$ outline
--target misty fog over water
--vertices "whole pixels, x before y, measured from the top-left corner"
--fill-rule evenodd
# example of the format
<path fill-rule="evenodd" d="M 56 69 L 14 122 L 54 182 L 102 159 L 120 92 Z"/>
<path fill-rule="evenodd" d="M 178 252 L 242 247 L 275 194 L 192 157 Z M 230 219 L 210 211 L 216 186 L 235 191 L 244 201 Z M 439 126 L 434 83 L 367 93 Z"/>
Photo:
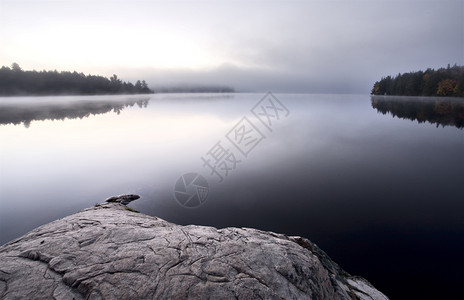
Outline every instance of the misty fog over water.
<path fill-rule="evenodd" d="M 0 184 L 0 244 L 5 243 L 38 226 L 103 201 L 110 196 L 128 193 L 139 194 L 142 198 L 130 204 L 135 210 L 181 224 L 199 224 L 219 227 L 234 226 L 254 227 L 292 235 L 302 235 L 314 241 L 350 273 L 366 277 L 378 288 L 394 299 L 396 295 L 439 294 L 437 289 L 446 289 L 451 294 L 462 279 L 464 232 L 462 193 L 462 173 L 464 161 L 463 101 L 459 99 L 449 103 L 431 99 L 405 106 L 387 97 L 373 98 L 367 95 L 275 94 L 275 118 L 256 113 L 264 94 L 157 94 L 138 96 L 0 98 L 1 179 Z M 175 198 L 174 191 L 177 180 L 186 173 L 198 173 L 207 180 L 209 189 L 206 201 L 197 208 L 184 208 Z M 220 178 L 204 161 L 219 145 L 234 155 L 234 165 Z M 246 151 L 241 152 L 233 145 L 233 130 L 245 125 L 256 130 Z M 418 288 L 431 285 L 427 291 Z"/>

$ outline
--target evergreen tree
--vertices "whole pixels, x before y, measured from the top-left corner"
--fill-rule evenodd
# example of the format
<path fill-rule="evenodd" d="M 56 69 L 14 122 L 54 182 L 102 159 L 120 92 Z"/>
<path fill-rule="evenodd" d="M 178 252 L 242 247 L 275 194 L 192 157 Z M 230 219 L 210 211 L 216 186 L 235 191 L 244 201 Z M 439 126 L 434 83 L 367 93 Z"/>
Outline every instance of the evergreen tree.
<path fill-rule="evenodd" d="M 453 66 L 448 65 L 447 68 L 441 68 L 437 70 L 431 69 L 430 68 L 425 71 L 412 72 L 401 74 L 400 73 L 394 77 L 388 76 L 383 78 L 375 83 L 370 94 L 377 95 L 395 95 L 418 96 L 449 96 L 464 97 L 464 66 L 457 66 L 456 64 Z"/>
<path fill-rule="evenodd" d="M 115 74 L 109 79 L 103 76 L 87 75 L 87 76 L 82 73 L 65 71 L 59 73 L 57 70 L 51 71 L 23 71 L 17 63 L 13 63 L 10 69 L 4 66 L 0 68 L 0 96 L 19 95 L 46 95 L 69 94 L 95 95 L 102 94 L 131 94 L 154 93 L 148 87 L 145 81 L 138 80 L 140 86 L 138 88 L 129 82 L 123 82 Z"/>

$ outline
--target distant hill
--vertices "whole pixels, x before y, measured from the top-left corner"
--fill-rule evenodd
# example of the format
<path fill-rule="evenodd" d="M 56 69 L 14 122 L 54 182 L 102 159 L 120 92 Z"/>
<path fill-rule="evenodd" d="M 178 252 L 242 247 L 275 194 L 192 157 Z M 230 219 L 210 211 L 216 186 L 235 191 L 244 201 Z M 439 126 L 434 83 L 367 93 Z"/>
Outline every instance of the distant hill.
<path fill-rule="evenodd" d="M 445 96 L 464 97 L 464 66 L 458 66 L 455 64 L 454 66 L 450 66 L 436 70 L 430 68 L 425 71 L 411 72 L 397 75 L 393 77 L 392 76 L 388 76 L 375 83 L 371 92 L 372 95 L 390 95 L 413 96 Z"/>
<path fill-rule="evenodd" d="M 134 83 L 121 81 L 115 74 L 110 78 L 92 75 L 85 75 L 81 73 L 65 71 L 60 72 L 56 71 L 26 71 L 22 70 L 17 63 L 13 63 L 11 68 L 3 66 L 0 70 L 0 96 L 29 95 L 94 95 L 117 94 L 142 94 L 153 93 L 144 80 L 138 80 Z"/>
<path fill-rule="evenodd" d="M 155 92 L 158 93 L 233 93 L 235 92 L 234 88 L 226 86 L 219 85 L 217 86 L 212 85 L 206 86 L 207 85 L 192 86 L 188 85 L 182 86 L 181 85 L 177 86 L 163 87 L 155 88 Z"/>

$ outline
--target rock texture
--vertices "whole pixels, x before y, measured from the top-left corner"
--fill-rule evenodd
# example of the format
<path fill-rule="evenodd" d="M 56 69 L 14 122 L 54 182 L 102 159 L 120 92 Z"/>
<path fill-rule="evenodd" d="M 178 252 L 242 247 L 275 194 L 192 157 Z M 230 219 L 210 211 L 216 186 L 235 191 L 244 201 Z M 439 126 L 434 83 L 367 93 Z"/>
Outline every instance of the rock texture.
<path fill-rule="evenodd" d="M 230 228 L 220 229 L 202 226 L 179 226 L 157 218 L 130 211 L 122 203 L 101 204 L 40 227 L 17 239 L 0 247 L 0 299 L 7 299 L 388 299 L 363 278 L 351 276 L 344 271 L 313 243 L 303 237 L 294 237 L 246 228 Z"/>

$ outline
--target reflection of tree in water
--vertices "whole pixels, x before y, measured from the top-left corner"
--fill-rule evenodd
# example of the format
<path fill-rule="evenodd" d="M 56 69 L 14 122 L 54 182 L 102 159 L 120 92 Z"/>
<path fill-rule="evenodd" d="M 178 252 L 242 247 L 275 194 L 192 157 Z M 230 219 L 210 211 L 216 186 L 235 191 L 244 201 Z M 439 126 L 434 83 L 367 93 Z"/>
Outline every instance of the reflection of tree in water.
<path fill-rule="evenodd" d="M 412 97 L 400 97 L 378 96 L 373 96 L 371 99 L 372 107 L 384 115 L 389 113 L 394 117 L 405 119 L 416 120 L 420 123 L 427 122 L 438 125 L 447 126 L 454 126 L 458 128 L 464 128 L 464 99 L 460 98 L 444 98 Z"/>
<path fill-rule="evenodd" d="M 26 104 L 0 104 L 0 124 L 11 124 L 18 125 L 22 123 L 27 129 L 32 121 L 47 120 L 58 120 L 82 118 L 88 117 L 92 115 L 103 114 L 113 111 L 118 114 L 124 109 L 128 107 L 133 107 L 136 103 L 139 108 L 147 108 L 150 97 L 136 98 L 132 98 L 109 100 L 98 100 L 92 101 L 88 100 L 74 101 L 67 103 L 48 103 Z"/>

